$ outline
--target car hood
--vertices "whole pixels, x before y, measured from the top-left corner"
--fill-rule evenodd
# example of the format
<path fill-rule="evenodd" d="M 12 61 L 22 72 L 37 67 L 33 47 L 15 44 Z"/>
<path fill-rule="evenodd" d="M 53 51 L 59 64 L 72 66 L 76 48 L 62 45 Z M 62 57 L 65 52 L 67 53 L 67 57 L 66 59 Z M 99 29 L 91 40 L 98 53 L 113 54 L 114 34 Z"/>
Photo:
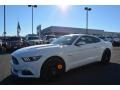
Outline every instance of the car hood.
<path fill-rule="evenodd" d="M 36 45 L 23 48 L 19 49 L 12 53 L 12 55 L 23 56 L 27 56 L 25 57 L 30 56 L 44 55 L 48 55 L 47 54 L 55 51 L 56 53 L 58 50 L 62 50 L 60 49 L 66 46 L 60 45 L 49 44 L 45 44 L 43 45 Z"/>

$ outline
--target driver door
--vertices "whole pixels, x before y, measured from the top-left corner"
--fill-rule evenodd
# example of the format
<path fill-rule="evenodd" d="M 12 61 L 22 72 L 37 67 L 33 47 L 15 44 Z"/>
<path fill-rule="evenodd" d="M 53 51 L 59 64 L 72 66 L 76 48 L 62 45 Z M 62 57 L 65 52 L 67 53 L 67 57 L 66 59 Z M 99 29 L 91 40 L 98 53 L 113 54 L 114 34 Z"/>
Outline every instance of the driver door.
<path fill-rule="evenodd" d="M 70 64 L 71 68 L 73 68 L 87 64 L 91 62 L 92 62 L 93 58 L 93 57 L 96 53 L 96 49 L 94 48 L 94 44 L 90 42 L 91 41 L 87 38 L 91 38 L 87 36 L 83 36 L 79 38 L 75 43 L 71 53 L 72 57 L 71 58 L 71 64 L 70 62 L 71 66 Z"/>

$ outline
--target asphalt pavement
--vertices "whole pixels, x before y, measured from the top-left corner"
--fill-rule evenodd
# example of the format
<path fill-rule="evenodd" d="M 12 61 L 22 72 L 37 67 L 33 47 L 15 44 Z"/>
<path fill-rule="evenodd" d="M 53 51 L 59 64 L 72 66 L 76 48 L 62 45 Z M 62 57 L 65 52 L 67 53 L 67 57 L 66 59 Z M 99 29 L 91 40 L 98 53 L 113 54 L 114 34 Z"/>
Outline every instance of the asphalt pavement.
<path fill-rule="evenodd" d="M 50 81 L 43 81 L 39 79 L 17 78 L 12 76 L 10 72 L 10 62 L 9 64 L 10 58 L 10 53 L 0 54 L 0 84 L 3 85 L 120 85 L 120 47 L 114 47 L 113 50 L 111 59 L 111 63 L 106 65 L 102 65 L 99 63 L 94 63 L 77 68 L 69 71 L 58 77 L 54 78 L 54 80 Z"/>

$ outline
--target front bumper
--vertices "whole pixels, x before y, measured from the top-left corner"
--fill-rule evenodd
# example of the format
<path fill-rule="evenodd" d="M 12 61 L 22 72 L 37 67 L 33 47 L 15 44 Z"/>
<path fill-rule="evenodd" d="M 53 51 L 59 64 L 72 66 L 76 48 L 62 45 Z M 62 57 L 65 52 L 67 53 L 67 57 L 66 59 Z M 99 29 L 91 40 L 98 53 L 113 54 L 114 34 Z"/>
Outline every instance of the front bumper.
<path fill-rule="evenodd" d="M 24 61 L 19 59 L 18 57 L 17 59 L 19 63 L 20 64 L 15 64 L 12 59 L 10 63 L 11 63 L 11 73 L 16 76 L 18 77 L 27 78 L 40 78 L 40 72 L 41 64 L 40 60 L 32 62 L 24 62 Z"/>

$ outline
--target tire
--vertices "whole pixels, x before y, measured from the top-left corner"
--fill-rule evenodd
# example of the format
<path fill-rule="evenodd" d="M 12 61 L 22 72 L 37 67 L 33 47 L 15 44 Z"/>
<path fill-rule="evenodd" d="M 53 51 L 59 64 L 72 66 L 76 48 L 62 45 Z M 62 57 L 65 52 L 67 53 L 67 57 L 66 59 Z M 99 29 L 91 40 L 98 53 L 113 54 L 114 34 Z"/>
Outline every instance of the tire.
<path fill-rule="evenodd" d="M 108 49 L 106 49 L 103 53 L 101 61 L 102 64 L 108 64 L 110 61 L 111 55 L 111 51 Z"/>
<path fill-rule="evenodd" d="M 63 61 L 61 59 L 57 58 L 50 58 L 50 59 L 46 61 L 43 65 L 41 69 L 41 77 L 39 77 L 43 80 L 48 81 L 53 79 L 57 76 L 65 72 L 65 65 Z"/>

